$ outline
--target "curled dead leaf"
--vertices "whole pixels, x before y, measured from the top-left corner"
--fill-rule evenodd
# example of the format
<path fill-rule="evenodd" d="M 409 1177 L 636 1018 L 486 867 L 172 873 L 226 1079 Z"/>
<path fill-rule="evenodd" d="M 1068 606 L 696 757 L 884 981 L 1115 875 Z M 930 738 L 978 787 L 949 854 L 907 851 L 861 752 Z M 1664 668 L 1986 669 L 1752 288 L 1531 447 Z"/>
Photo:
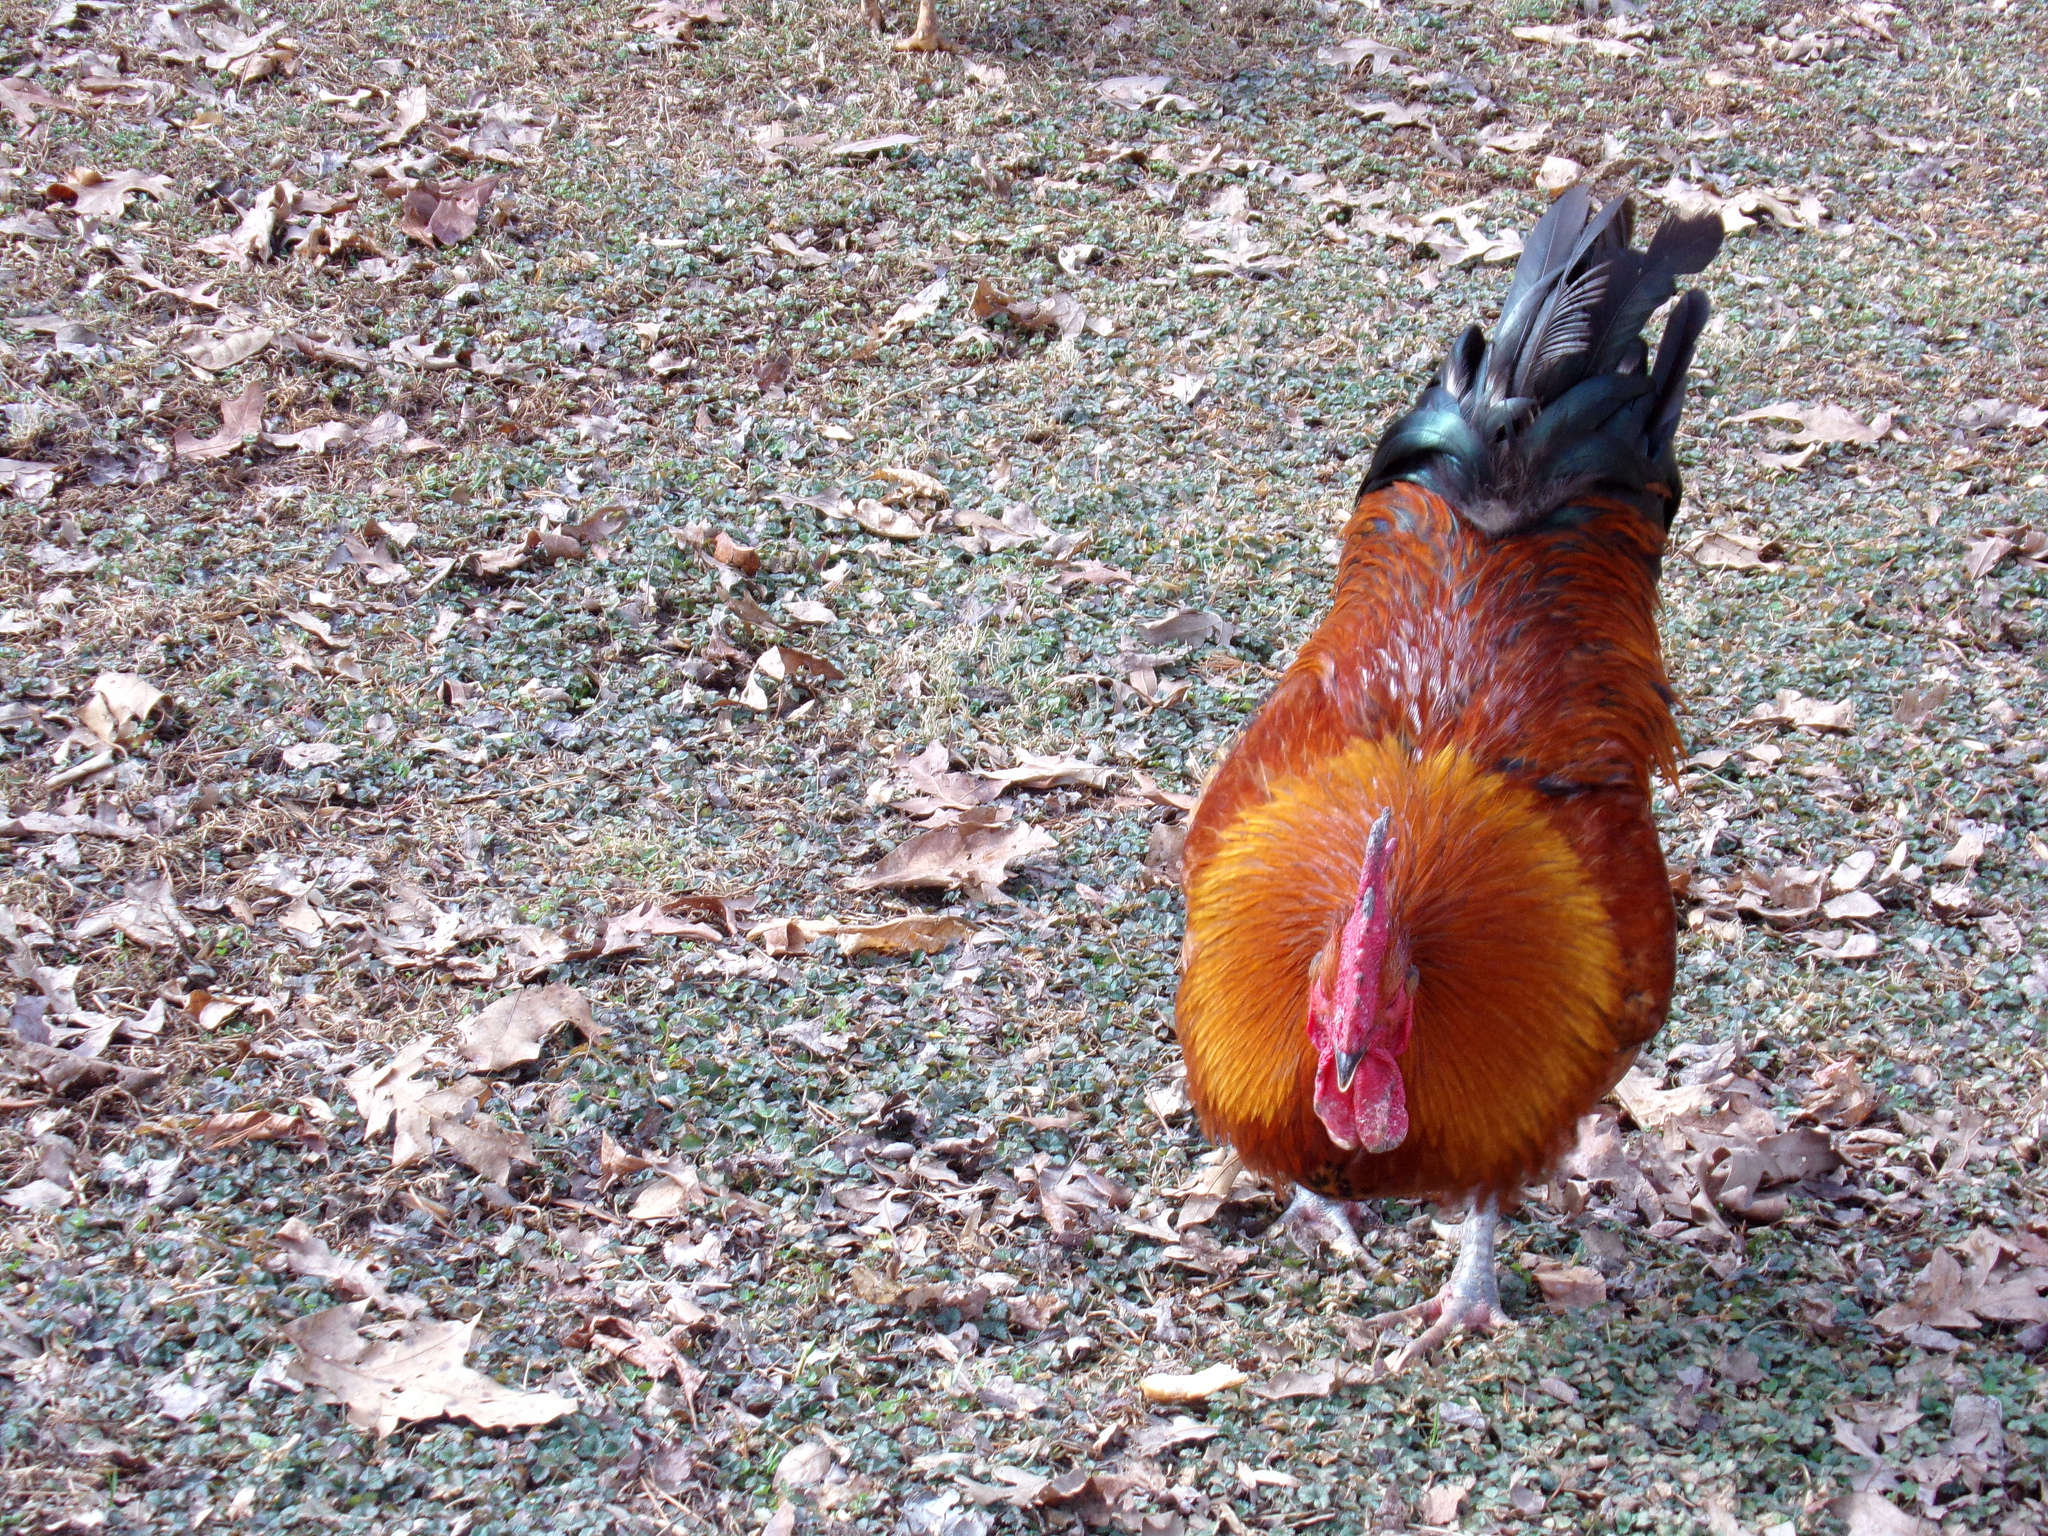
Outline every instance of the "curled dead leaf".
<path fill-rule="evenodd" d="M 1218 1364 L 1191 1374 L 1159 1373 L 1146 1376 L 1140 1382 L 1140 1392 L 1147 1402 L 1177 1404 L 1202 1402 L 1213 1396 L 1246 1385 L 1250 1378 L 1245 1372 L 1226 1364 Z"/>

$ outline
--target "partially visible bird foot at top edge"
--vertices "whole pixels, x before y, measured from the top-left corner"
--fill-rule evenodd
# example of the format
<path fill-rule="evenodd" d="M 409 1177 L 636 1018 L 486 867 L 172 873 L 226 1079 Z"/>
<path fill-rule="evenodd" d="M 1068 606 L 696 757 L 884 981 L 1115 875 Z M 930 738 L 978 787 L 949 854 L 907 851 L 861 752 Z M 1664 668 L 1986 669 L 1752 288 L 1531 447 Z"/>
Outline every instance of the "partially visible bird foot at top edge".
<path fill-rule="evenodd" d="M 1349 1264 L 1362 1264 L 1368 1256 L 1357 1234 L 1354 1213 L 1358 1208 L 1350 1203 L 1318 1195 L 1297 1185 L 1293 1198 L 1277 1224 L 1288 1229 L 1298 1242 L 1302 1242 L 1305 1234 L 1326 1246 L 1340 1259 Z"/>
<path fill-rule="evenodd" d="M 910 35 L 894 42 L 894 51 L 927 53 L 956 51 L 952 43 L 942 36 L 938 28 L 934 6 L 930 0 L 921 0 L 916 26 Z"/>

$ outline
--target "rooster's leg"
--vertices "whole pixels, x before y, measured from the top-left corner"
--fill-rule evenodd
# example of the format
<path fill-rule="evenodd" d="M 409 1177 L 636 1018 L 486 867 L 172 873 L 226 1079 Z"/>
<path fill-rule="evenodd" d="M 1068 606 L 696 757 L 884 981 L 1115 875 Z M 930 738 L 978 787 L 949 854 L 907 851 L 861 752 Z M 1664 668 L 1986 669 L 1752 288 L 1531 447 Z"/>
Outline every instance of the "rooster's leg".
<path fill-rule="evenodd" d="M 1430 1356 L 1454 1335 L 1467 1332 L 1491 1332 L 1512 1322 L 1501 1309 L 1495 1266 L 1495 1246 L 1500 1216 L 1491 1201 L 1475 1205 L 1461 1226 L 1459 1254 L 1451 1278 L 1437 1296 L 1418 1306 L 1384 1314 L 1369 1320 L 1380 1327 L 1401 1322 L 1425 1321 L 1428 1325 L 1423 1332 L 1407 1344 L 1391 1364 L 1389 1373 L 1397 1373 Z"/>
<path fill-rule="evenodd" d="M 913 33 L 908 37 L 899 40 L 893 45 L 897 51 L 925 52 L 953 51 L 952 46 L 939 32 L 936 17 L 936 0 L 919 0 L 918 19 Z"/>
<path fill-rule="evenodd" d="M 1303 1186 L 1297 1186 L 1291 1203 L 1280 1219 L 1280 1224 L 1293 1230 L 1298 1239 L 1304 1231 L 1320 1241 L 1347 1263 L 1356 1264 L 1364 1262 L 1367 1254 L 1357 1235 L 1350 1209 L 1346 1202 L 1317 1195 Z"/>

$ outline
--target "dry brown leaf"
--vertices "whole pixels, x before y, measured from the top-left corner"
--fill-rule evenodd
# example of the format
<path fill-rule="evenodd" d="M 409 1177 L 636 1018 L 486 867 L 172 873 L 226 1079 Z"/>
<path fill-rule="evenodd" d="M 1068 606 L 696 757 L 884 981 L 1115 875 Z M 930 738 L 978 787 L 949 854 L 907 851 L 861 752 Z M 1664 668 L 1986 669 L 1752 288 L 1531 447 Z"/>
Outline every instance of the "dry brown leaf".
<path fill-rule="evenodd" d="M 923 833 L 898 846 L 871 868 L 846 880 L 851 890 L 932 888 L 937 889 L 962 888 L 988 902 L 1000 899 L 1000 885 L 1010 877 L 1011 866 L 1052 850 L 1058 845 L 1049 833 L 1027 824 L 1020 823 L 999 829 L 973 831 L 954 826 Z"/>
<path fill-rule="evenodd" d="M 1686 1117 L 1703 1113 L 1714 1104 L 1714 1091 L 1703 1086 L 1682 1087 L 1668 1090 L 1639 1066 L 1631 1066 L 1611 1092 L 1638 1126 L 1646 1130 L 1658 1129 Z"/>
<path fill-rule="evenodd" d="M 1329 1396 L 1335 1387 L 1337 1376 L 1333 1370 L 1325 1368 L 1282 1371 L 1250 1388 L 1257 1396 L 1274 1401 L 1296 1398 L 1321 1398 Z"/>
<path fill-rule="evenodd" d="M 1643 48 L 1608 28 L 1605 36 L 1591 30 L 1586 22 L 1574 22 L 1569 24 L 1527 25 L 1510 28 L 1512 35 L 1519 39 L 1544 43 L 1562 47 L 1583 47 L 1597 55 L 1616 57 L 1634 57 L 1643 54 Z"/>
<path fill-rule="evenodd" d="M 1185 98 L 1170 97 L 1168 89 L 1173 81 L 1171 75 L 1148 74 L 1108 78 L 1095 83 L 1094 90 L 1111 104 L 1129 111 L 1143 110 L 1169 100 L 1179 101 Z"/>
<path fill-rule="evenodd" d="M 195 1141 L 210 1150 L 221 1150 L 259 1140 L 296 1140 L 308 1155 L 325 1155 L 327 1139 L 319 1127 L 306 1118 L 272 1111 L 255 1110 L 212 1115 L 201 1120 L 194 1128 Z"/>
<path fill-rule="evenodd" d="M 1040 790 L 1072 786 L 1102 789 L 1108 786 L 1116 770 L 1107 766 L 1078 759 L 1040 756 L 1032 752 L 1020 750 L 1015 753 L 1016 762 L 1009 767 L 976 769 L 975 776 L 1007 787 Z"/>
<path fill-rule="evenodd" d="M 1976 1329 L 1989 1320 L 2048 1324 L 2048 1267 L 2018 1264 L 2014 1250 L 1989 1229 L 1981 1229 L 1959 1245 L 1971 1261 L 1967 1268 L 1946 1248 L 1937 1250 L 1911 1284 L 1904 1299 L 1876 1314 L 1871 1321 L 1883 1331 L 1912 1338 L 1914 1329 Z"/>
<path fill-rule="evenodd" d="M 679 1218 L 696 1206 L 708 1203 L 712 1198 L 694 1165 L 673 1160 L 666 1164 L 648 1164 L 662 1176 L 639 1189 L 628 1215 L 631 1219 L 643 1221 L 662 1221 Z"/>
<path fill-rule="evenodd" d="M 1941 1526 L 1904 1511 L 1877 1492 L 1861 1491 L 1840 1495 L 1828 1503 L 1827 1510 L 1845 1523 L 1848 1536 L 1940 1536 Z"/>
<path fill-rule="evenodd" d="M 1688 216 L 1701 214 L 1719 217 L 1726 233 L 1732 235 L 1757 226 L 1763 218 L 1786 230 L 1818 230 L 1828 210 L 1816 195 L 1781 188 L 1745 189 L 1726 196 L 1700 187 L 1673 174 L 1662 187 L 1644 187 L 1644 194 L 1665 203 L 1675 213 Z"/>
<path fill-rule="evenodd" d="M 1783 439 L 1792 446 L 1839 444 L 1867 445 L 1881 440 L 1893 430 L 1894 422 L 1891 413 L 1881 413 L 1868 424 L 1842 407 L 1825 404 L 1808 405 L 1795 402 L 1779 402 L 1730 417 L 1731 422 L 1744 423 L 1762 420 L 1790 421 L 1799 427 L 1799 431 Z"/>
<path fill-rule="evenodd" d="M 299 1353 L 284 1369 L 304 1385 L 323 1390 L 347 1409 L 351 1424 L 387 1435 L 402 1423 L 444 1417 L 459 1417 L 485 1428 L 527 1427 L 549 1423 L 575 1410 L 575 1400 L 550 1392 L 523 1392 L 503 1385 L 463 1364 L 474 1340 L 474 1321 L 413 1323 L 400 1337 L 387 1341 L 365 1339 L 357 1329 L 370 1303 L 359 1301 L 321 1311 L 287 1325 L 282 1331 Z"/>
<path fill-rule="evenodd" d="M 82 919 L 72 931 L 72 938 L 85 939 L 118 929 L 124 936 L 148 949 L 176 949 L 197 931 L 183 915 L 175 901 L 170 876 L 164 875 L 151 880 L 129 883 L 122 898 Z"/>
<path fill-rule="evenodd" d="M 946 486 L 934 477 L 924 472 L 900 466 L 882 466 L 871 471 L 871 477 L 891 482 L 912 496 L 929 500 L 944 505 L 950 501 L 950 492 Z"/>
<path fill-rule="evenodd" d="M 573 1023 L 588 1040 L 597 1036 L 588 1000 L 574 988 L 562 983 L 526 988 L 492 1003 L 463 1025 L 455 1048 L 464 1061 L 479 1071 L 497 1071 L 538 1058 L 544 1041 L 564 1024 Z"/>
<path fill-rule="evenodd" d="M 831 147 L 826 153 L 833 159 L 857 159 L 874 157 L 893 150 L 913 148 L 922 142 L 922 136 L 909 133 L 895 133 L 859 140 L 842 142 Z"/>
<path fill-rule="evenodd" d="M 651 31 L 668 41 L 690 41 L 693 37 L 698 24 L 723 25 L 727 19 L 722 0 L 657 0 L 632 23 L 636 29 Z"/>
<path fill-rule="evenodd" d="M 126 169 L 104 174 L 92 168 L 81 167 L 75 170 L 71 178 L 50 184 L 43 194 L 50 203 L 65 203 L 83 219 L 101 220 L 121 217 L 130 199 L 139 194 L 167 202 L 172 191 L 168 175 L 149 175 L 138 170 Z"/>
<path fill-rule="evenodd" d="M 130 747 L 153 732 L 168 716 L 172 707 L 168 696 L 136 673 L 100 673 L 78 711 L 78 724 L 104 747 Z"/>
<path fill-rule="evenodd" d="M 189 430 L 181 429 L 173 436 L 173 451 L 177 456 L 188 459 L 215 459 L 237 452 L 246 440 L 260 437 L 266 392 L 262 381 L 252 379 L 239 394 L 224 400 L 221 409 L 221 427 L 210 439 L 197 439 Z"/>
<path fill-rule="evenodd" d="M 1422 1525 L 1439 1529 L 1456 1529 L 1459 1522 L 1459 1512 L 1474 1482 L 1470 1477 L 1458 1480 L 1433 1484 L 1425 1490 L 1420 1501 L 1419 1515 Z"/>
<path fill-rule="evenodd" d="M 58 477 L 62 472 L 59 466 L 38 462 L 0 458 L 0 489 L 20 500 L 31 502 L 46 500 L 54 492 Z M 82 566 L 84 572 L 99 565 L 99 558 L 86 553 L 73 554 L 53 545 L 43 545 L 38 548 L 56 551 L 61 559 L 91 562 Z"/>
<path fill-rule="evenodd" d="M 224 371 L 262 353 L 271 343 L 274 333 L 262 327 L 247 327 L 212 333 L 180 349 L 180 354 L 197 367 L 208 372 Z"/>
<path fill-rule="evenodd" d="M 774 681 L 794 680 L 811 686 L 844 680 L 845 674 L 829 659 L 786 645 L 776 645 L 766 648 L 756 660 L 754 670 L 756 674 Z"/>
<path fill-rule="evenodd" d="M 1161 645 L 1185 643 L 1210 644 L 1228 648 L 1236 636 L 1236 628 L 1218 615 L 1205 610 L 1182 609 L 1158 619 L 1140 622 L 1135 631 L 1146 645 Z"/>
<path fill-rule="evenodd" d="M 1541 1265 L 1534 1269 L 1533 1274 L 1549 1308 L 1558 1312 L 1602 1304 L 1606 1301 L 1605 1281 L 1599 1270 L 1584 1266 Z"/>
<path fill-rule="evenodd" d="M 1141 1393 L 1147 1402 L 1175 1404 L 1202 1402 L 1219 1393 L 1244 1386 L 1250 1379 L 1245 1372 L 1226 1364 L 1217 1364 L 1191 1374 L 1160 1373 L 1146 1376 L 1140 1382 Z"/>
<path fill-rule="evenodd" d="M 977 320 L 1003 315 L 1024 331 L 1051 331 L 1063 338 L 1076 336 L 1089 325 L 1085 307 L 1071 295 L 1058 291 L 1042 299 L 1017 299 L 1003 293 L 984 278 L 979 280 L 971 304 L 971 312 Z"/>
<path fill-rule="evenodd" d="M 475 233 L 484 208 L 501 182 L 499 177 L 486 177 L 471 181 L 452 181 L 415 184 L 403 193 L 399 229 L 418 243 L 446 248 L 466 240 Z"/>
<path fill-rule="evenodd" d="M 1744 717 L 1744 723 L 1785 725 L 1797 729 L 1847 734 L 1853 729 L 1853 701 L 1843 701 L 1831 703 L 1809 698 L 1793 689 L 1780 689 L 1772 701 L 1758 706 Z"/>
<path fill-rule="evenodd" d="M 63 112 L 74 115 L 82 114 L 83 109 L 76 104 L 52 95 L 32 80 L 17 78 L 0 79 L 0 107 L 9 112 L 18 128 L 24 131 L 33 129 L 38 122 L 37 109 Z"/>
<path fill-rule="evenodd" d="M 509 1184 L 513 1167 L 517 1164 L 533 1165 L 538 1160 L 529 1139 L 522 1133 L 506 1129 L 491 1116 L 479 1115 L 469 1120 L 435 1116 L 431 1129 L 459 1160 L 490 1182 L 502 1186 Z"/>
<path fill-rule="evenodd" d="M 1495 125 L 1482 131 L 1475 140 L 1478 147 L 1510 154 L 1526 154 L 1540 149 L 1550 137 L 1551 122 L 1546 122 L 1528 129 L 1512 129 L 1504 123 Z"/>
<path fill-rule="evenodd" d="M 938 312 L 950 288 L 949 280 L 941 277 L 928 284 L 915 295 L 899 306 L 878 333 L 879 340 L 886 341 L 899 337 Z"/>
<path fill-rule="evenodd" d="M 485 160 L 516 166 L 524 164 L 528 155 L 540 147 L 549 123 L 543 122 L 533 113 L 502 100 L 486 105 L 478 115 L 477 127 L 469 133 L 456 135 L 437 134 L 443 153 L 457 159 L 471 161 Z"/>
<path fill-rule="evenodd" d="M 381 126 L 379 146 L 385 148 L 396 147 L 425 122 L 430 112 L 430 98 L 425 86 L 413 86 L 397 94 L 392 103 L 392 116 Z"/>
<path fill-rule="evenodd" d="M 566 950 L 563 959 L 606 958 L 636 952 L 657 936 L 674 936 L 714 943 L 722 936 L 719 931 L 694 918 L 677 915 L 670 901 L 650 899 L 627 911 L 607 918 L 595 944 Z"/>
<path fill-rule="evenodd" d="M 810 1440 L 793 1447 L 781 1457 L 772 1479 L 776 1488 L 785 1492 L 801 1493 L 822 1485 L 837 1463 L 837 1455 L 831 1447 L 818 1440 Z"/>
<path fill-rule="evenodd" d="M 1186 821 L 1157 823 L 1151 828 L 1143 864 L 1143 873 L 1148 883 L 1159 886 L 1178 887 L 1183 879 L 1183 852 L 1188 830 Z"/>
<path fill-rule="evenodd" d="M 1748 571 L 1779 569 L 1784 547 L 1777 542 L 1745 535 L 1715 532 L 1703 535 L 1685 546 L 1685 553 L 1704 569 Z"/>
<path fill-rule="evenodd" d="M 802 953 L 817 938 L 831 936 L 844 957 L 870 952 L 887 955 L 932 954 L 971 940 L 977 932 L 975 925 L 954 916 L 917 915 L 903 918 L 864 923 L 833 920 L 777 919 L 755 926 L 747 937 L 776 955 Z"/>
<path fill-rule="evenodd" d="M 672 1375 L 684 1389 L 685 1395 L 693 1398 L 705 1379 L 703 1373 L 683 1357 L 673 1341 L 674 1332 L 666 1335 L 637 1320 L 613 1315 L 598 1315 L 566 1341 L 571 1347 L 592 1348 L 641 1368 L 654 1381 Z"/>
<path fill-rule="evenodd" d="M 1846 1058 L 1829 1064 L 1814 1074 L 1812 1089 L 1801 1106 L 1801 1114 L 1827 1125 L 1847 1129 L 1860 1125 L 1870 1118 L 1877 1108 L 1877 1096 L 1863 1084 L 1857 1063 L 1853 1059 Z"/>
<path fill-rule="evenodd" d="M 336 1254 L 302 1219 L 294 1218 L 278 1231 L 278 1241 L 291 1270 L 294 1274 L 325 1280 L 346 1295 L 366 1301 L 386 1311 L 409 1317 L 416 1316 L 425 1304 L 416 1297 L 392 1295 L 365 1260 L 344 1258 Z"/>

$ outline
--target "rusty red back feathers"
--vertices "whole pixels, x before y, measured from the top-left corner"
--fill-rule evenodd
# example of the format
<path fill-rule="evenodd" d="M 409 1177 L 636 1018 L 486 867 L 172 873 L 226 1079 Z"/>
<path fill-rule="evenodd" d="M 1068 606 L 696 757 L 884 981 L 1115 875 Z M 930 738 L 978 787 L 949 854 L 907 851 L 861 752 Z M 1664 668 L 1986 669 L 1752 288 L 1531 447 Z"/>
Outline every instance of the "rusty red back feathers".
<path fill-rule="evenodd" d="M 1631 248 L 1629 208 L 1564 196 L 1530 235 L 1491 348 L 1475 326 L 1464 333 L 1420 403 L 1383 438 L 1346 533 L 1332 610 L 1205 791 L 1186 844 L 1188 923 L 1177 1017 L 1193 1097 L 1211 1134 L 1234 1142 L 1251 1167 L 1332 1194 L 1509 1192 L 1540 1171 L 1667 1011 L 1673 972 L 1674 917 L 1650 808 L 1650 772 L 1674 766 L 1677 744 L 1655 623 L 1657 573 L 1680 487 L 1672 444 L 1689 359 L 1707 312 L 1697 291 L 1675 304 L 1653 365 L 1639 331 L 1684 273 L 1701 270 L 1719 245 L 1719 225 L 1668 222 L 1645 251 Z M 1397 844 L 1387 885 L 1413 980 L 1413 1029 L 1401 1062 L 1411 1129 L 1401 1145 L 1382 1154 L 1338 1148 L 1314 1114 L 1306 1009 L 1311 982 L 1355 895 L 1369 826 L 1391 809 Z"/>

